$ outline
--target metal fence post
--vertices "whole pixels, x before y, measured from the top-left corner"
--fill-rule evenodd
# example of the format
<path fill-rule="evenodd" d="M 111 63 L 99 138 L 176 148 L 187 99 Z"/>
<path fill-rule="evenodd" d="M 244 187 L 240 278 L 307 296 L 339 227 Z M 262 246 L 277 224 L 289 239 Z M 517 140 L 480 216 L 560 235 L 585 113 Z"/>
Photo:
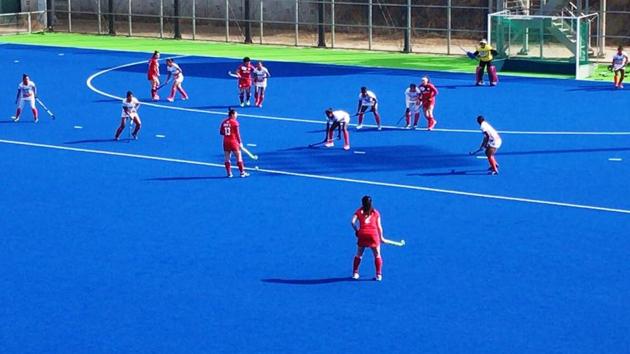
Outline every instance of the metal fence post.
<path fill-rule="evenodd" d="M 195 40 L 196 38 L 196 0 L 192 0 L 192 39 Z"/>
<path fill-rule="evenodd" d="M 72 14 L 71 5 L 72 5 L 71 0 L 68 0 L 68 32 L 72 32 L 72 21 L 71 12 Z"/>
<path fill-rule="evenodd" d="M 451 50 L 452 30 L 452 0 L 448 0 L 447 5 L 447 55 L 451 55 Z"/>
<path fill-rule="evenodd" d="M 295 46 L 298 46 L 299 42 L 299 0 L 295 0 Z"/>
<path fill-rule="evenodd" d="M 102 17 L 101 0 L 97 0 L 97 7 L 98 25 L 98 33 L 99 35 L 102 34 Z"/>
<path fill-rule="evenodd" d="M 32 25 L 31 12 L 28 12 L 27 18 L 28 22 L 28 33 L 32 33 Z"/>
<path fill-rule="evenodd" d="M 251 36 L 251 26 L 250 15 L 251 5 L 250 0 L 244 0 L 243 13 L 243 18 L 245 22 L 244 27 L 245 25 L 244 42 L 244 43 L 249 44 L 253 43 Z"/>
<path fill-rule="evenodd" d="M 325 13 L 324 0 L 318 0 L 318 47 L 326 47 L 325 32 Z"/>
<path fill-rule="evenodd" d="M 132 0 L 128 0 L 128 35 L 131 36 L 132 36 Z"/>
<path fill-rule="evenodd" d="M 179 0 L 174 0 L 173 2 L 174 10 L 173 8 L 174 14 L 174 39 L 180 39 L 182 38 L 181 34 L 180 25 L 180 5 Z"/>
<path fill-rule="evenodd" d="M 411 51 L 411 0 L 407 0 L 406 11 L 406 28 L 404 34 L 404 47 L 403 51 L 406 53 L 410 53 Z"/>
<path fill-rule="evenodd" d="M 331 0 L 331 47 L 334 48 L 335 46 L 335 0 Z"/>
<path fill-rule="evenodd" d="M 55 10 L 55 4 L 54 0 L 48 0 L 46 1 L 46 5 L 47 17 L 46 15 L 47 21 L 47 30 L 50 31 L 54 31 Z"/>
<path fill-rule="evenodd" d="M 368 49 L 372 51 L 373 35 L 373 0 L 369 0 L 368 7 Z"/>
<path fill-rule="evenodd" d="M 258 31 L 260 32 L 259 37 L 259 43 L 262 44 L 263 44 L 263 18 L 264 10 L 263 12 L 264 6 L 264 0 L 260 0 L 260 7 L 259 26 L 260 30 Z"/>
<path fill-rule="evenodd" d="M 114 13 L 114 9 L 113 0 L 108 0 L 108 14 L 109 12 L 108 18 L 109 34 L 112 35 L 116 35 L 115 26 Z"/>
<path fill-rule="evenodd" d="M 159 14 L 160 20 L 160 38 L 163 38 L 164 36 L 164 5 L 163 0 L 160 0 Z"/>
<path fill-rule="evenodd" d="M 228 42 L 229 42 L 229 0 L 225 0 L 225 35 L 226 37 L 225 41 Z"/>

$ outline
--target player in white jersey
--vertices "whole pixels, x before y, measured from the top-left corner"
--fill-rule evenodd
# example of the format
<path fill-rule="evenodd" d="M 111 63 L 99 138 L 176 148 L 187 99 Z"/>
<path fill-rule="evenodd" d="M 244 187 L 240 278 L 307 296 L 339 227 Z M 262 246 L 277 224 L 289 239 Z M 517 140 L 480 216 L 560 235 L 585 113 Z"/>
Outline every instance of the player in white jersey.
<path fill-rule="evenodd" d="M 134 122 L 135 128 L 132 133 L 133 139 L 137 139 L 138 133 L 141 127 L 141 121 L 138 112 L 139 107 L 140 103 L 131 91 L 127 91 L 126 98 L 122 100 L 121 122 L 115 134 L 114 140 L 118 141 L 121 134 L 125 127 L 127 119 Z"/>
<path fill-rule="evenodd" d="M 271 76 L 267 68 L 263 66 L 263 64 L 260 60 L 252 72 L 253 79 L 255 88 L 255 103 L 257 107 L 262 107 L 262 102 L 263 104 L 264 97 L 266 90 L 268 78 Z"/>
<path fill-rule="evenodd" d="M 167 70 L 167 78 L 165 84 L 168 83 L 172 76 L 173 79 L 173 83 L 169 97 L 166 99 L 170 102 L 173 102 L 176 94 L 176 89 L 181 95 L 183 100 L 187 100 L 188 96 L 182 87 L 182 83 L 184 79 L 183 71 L 181 69 L 174 61 L 174 60 L 170 58 L 166 60 Z"/>
<path fill-rule="evenodd" d="M 39 122 L 38 121 L 38 111 L 35 104 L 35 99 L 37 95 L 37 91 L 35 83 L 31 81 L 27 74 L 23 74 L 22 81 L 18 86 L 16 98 L 16 102 L 17 106 L 16 113 L 15 117 L 12 117 L 13 121 L 18 122 L 25 102 L 28 102 L 31 108 L 33 115 L 35 123 Z"/>
<path fill-rule="evenodd" d="M 328 120 L 327 123 L 327 139 L 325 145 L 327 147 L 334 147 L 333 138 L 334 131 L 338 128 L 342 130 L 344 137 L 344 150 L 349 150 L 350 148 L 348 127 L 350 120 L 350 114 L 342 110 L 333 110 L 332 108 L 328 108 L 325 112 L 325 114 Z"/>
<path fill-rule="evenodd" d="M 502 144 L 502 140 L 500 136 L 496 130 L 485 120 L 483 116 L 478 116 L 477 121 L 484 136 L 484 137 L 478 151 L 484 149 L 490 165 L 489 172 L 490 174 L 497 175 L 499 165 L 495 157 L 496 151 L 500 148 Z"/>
<path fill-rule="evenodd" d="M 380 116 L 378 112 L 378 103 L 376 95 L 365 87 L 361 87 L 360 91 L 357 111 L 358 119 L 358 124 L 356 128 L 360 130 L 363 126 L 362 123 L 364 114 L 369 110 L 373 113 L 377 124 L 378 130 L 382 130 Z"/>
<path fill-rule="evenodd" d="M 414 122 L 413 124 L 414 130 L 417 125 L 419 120 L 420 114 L 420 110 L 422 106 L 421 99 L 421 94 L 416 85 L 412 83 L 405 91 L 405 102 L 406 106 L 405 115 L 406 124 L 405 128 L 410 130 L 411 126 L 411 114 L 415 115 L 414 116 Z"/>
<path fill-rule="evenodd" d="M 611 68 L 614 73 L 614 83 L 616 88 L 624 88 L 622 83 L 625 77 L 625 67 L 628 63 L 629 59 L 627 55 L 623 51 L 623 47 L 619 46 L 615 55 L 613 56 Z"/>

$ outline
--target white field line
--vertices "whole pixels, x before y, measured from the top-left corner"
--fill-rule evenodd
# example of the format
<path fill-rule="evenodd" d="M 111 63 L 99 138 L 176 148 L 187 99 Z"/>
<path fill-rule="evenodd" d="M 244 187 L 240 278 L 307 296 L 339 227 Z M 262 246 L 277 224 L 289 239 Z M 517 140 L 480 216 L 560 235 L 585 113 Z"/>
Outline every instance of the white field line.
<path fill-rule="evenodd" d="M 248 168 L 248 170 L 273 174 L 340 182 L 395 188 L 401 189 L 422 191 L 454 195 L 525 203 L 561 207 L 626 214 L 630 214 L 630 210 L 597 206 L 533 199 L 478 193 L 461 191 L 427 187 L 384 182 L 319 175 L 276 170 Z M 158 161 L 212 167 L 224 169 L 224 164 L 212 163 L 207 162 L 163 157 L 101 150 L 78 148 L 45 144 L 0 139 L 0 143 L 14 145 L 44 148 L 57 150 L 78 152 L 112 156 Z"/>
<path fill-rule="evenodd" d="M 630 135 L 630 132 L 590 132 L 586 131 L 582 132 L 578 131 L 509 131 L 498 131 L 502 134 L 529 135 L 602 135 L 606 136 L 623 135 Z M 114 99 L 123 100 L 123 96 L 117 96 L 103 91 L 97 88 L 93 84 L 93 80 L 100 76 L 115 70 L 128 67 L 142 64 L 146 64 L 146 60 L 129 63 L 102 70 L 93 74 L 86 79 L 86 85 L 93 91 L 103 96 Z M 291 117 L 280 117 L 263 115 L 249 114 L 242 113 L 238 115 L 245 117 L 269 120 L 293 122 L 316 124 L 325 124 L 325 120 L 315 120 Z M 205 110 L 167 105 L 149 102 L 142 102 L 143 106 L 148 106 L 165 109 L 206 114 L 225 116 L 226 112 Z M 478 129 L 439 129 L 433 129 L 433 132 L 464 133 L 481 133 Z M 407 130 L 396 126 L 387 126 L 382 126 L 387 129 Z M 174 58 L 182 58 L 187 56 L 184 55 L 171 57 Z M 377 127 L 374 125 L 364 125 L 368 127 Z"/>

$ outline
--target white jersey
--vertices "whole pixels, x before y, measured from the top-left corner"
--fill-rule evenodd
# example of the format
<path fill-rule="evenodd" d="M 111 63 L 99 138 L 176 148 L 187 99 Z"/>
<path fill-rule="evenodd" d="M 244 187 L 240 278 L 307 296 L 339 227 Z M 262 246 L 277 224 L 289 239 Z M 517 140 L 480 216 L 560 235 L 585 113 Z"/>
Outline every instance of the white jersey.
<path fill-rule="evenodd" d="M 405 96 L 406 108 L 410 108 L 411 105 L 420 105 L 420 101 L 419 103 L 421 92 L 416 88 L 415 92 L 410 90 L 412 89 L 408 88 L 407 88 L 405 92 Z"/>
<path fill-rule="evenodd" d="M 365 97 L 363 94 L 359 94 L 359 99 L 361 103 L 362 106 L 374 106 L 377 102 L 377 98 L 375 94 L 371 91 L 367 89 Z"/>
<path fill-rule="evenodd" d="M 171 66 L 167 66 L 167 69 L 168 73 L 172 75 L 172 76 L 175 81 L 183 81 L 184 78 L 183 73 L 180 67 L 176 63 L 172 63 L 172 65 Z"/>
<path fill-rule="evenodd" d="M 270 74 L 266 67 L 263 67 L 260 69 L 256 67 L 252 72 L 253 79 L 255 87 L 266 87 L 267 85 L 267 80 L 270 76 Z"/>
<path fill-rule="evenodd" d="M 137 114 L 137 110 L 140 103 L 139 102 L 136 97 L 132 97 L 131 102 L 128 102 L 126 98 L 122 100 L 122 111 L 121 115 L 122 117 L 126 117 L 127 115 L 132 116 Z"/>
<path fill-rule="evenodd" d="M 624 67 L 626 63 L 627 58 L 628 58 L 624 51 L 620 55 L 617 51 L 613 57 L 613 70 L 618 70 Z"/>
<path fill-rule="evenodd" d="M 35 83 L 34 82 L 29 80 L 27 84 L 25 86 L 22 81 L 18 86 L 19 95 L 21 99 L 28 99 L 33 100 L 35 95 L 36 87 Z"/>
<path fill-rule="evenodd" d="M 488 146 L 499 149 L 498 148 L 502 145 L 502 140 L 500 136 L 496 130 L 488 123 L 488 122 L 484 121 L 480 124 L 480 128 L 482 132 L 487 134 L 488 138 Z"/>
<path fill-rule="evenodd" d="M 329 122 L 332 123 L 338 122 L 340 123 L 344 123 L 348 125 L 350 121 L 350 117 L 349 113 L 342 110 L 336 110 L 332 112 L 333 116 L 334 117 L 328 117 Z"/>

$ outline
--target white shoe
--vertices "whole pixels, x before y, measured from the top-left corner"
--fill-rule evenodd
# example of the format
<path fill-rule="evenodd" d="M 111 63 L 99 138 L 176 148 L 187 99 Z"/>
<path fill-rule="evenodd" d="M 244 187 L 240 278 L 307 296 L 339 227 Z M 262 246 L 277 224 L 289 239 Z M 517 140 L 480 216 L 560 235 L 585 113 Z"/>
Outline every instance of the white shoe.
<path fill-rule="evenodd" d="M 174 98 L 168 97 L 167 100 L 169 102 L 174 102 Z"/>
<path fill-rule="evenodd" d="M 226 177 L 228 178 L 232 178 L 233 176 L 234 175 L 230 172 L 231 173 L 228 173 Z"/>
<path fill-rule="evenodd" d="M 356 280 L 360 278 L 359 273 L 354 273 L 353 272 L 352 279 Z"/>
<path fill-rule="evenodd" d="M 363 126 L 364 125 L 360 124 L 356 126 L 356 129 L 359 130 L 363 128 Z"/>
<path fill-rule="evenodd" d="M 241 102 L 240 105 L 242 107 L 244 107 L 244 102 Z"/>
<path fill-rule="evenodd" d="M 182 97 L 182 101 L 187 101 L 188 99 L 188 97 Z"/>
<path fill-rule="evenodd" d="M 377 130 L 381 131 L 382 130 L 382 126 L 379 125 L 377 128 Z"/>
<path fill-rule="evenodd" d="M 404 129 L 411 129 L 411 125 L 407 124 L 408 125 L 405 125 Z"/>
<path fill-rule="evenodd" d="M 377 281 L 382 281 L 382 276 L 383 275 L 379 274 L 373 279 Z"/>
<path fill-rule="evenodd" d="M 334 143 L 332 142 L 328 142 L 323 145 L 328 148 L 335 146 L 334 145 Z"/>
<path fill-rule="evenodd" d="M 350 146 L 348 145 L 344 145 L 343 149 L 347 151 L 348 150 L 350 150 Z"/>
<path fill-rule="evenodd" d="M 248 106 L 250 106 L 250 101 L 247 101 L 246 104 Z"/>
<path fill-rule="evenodd" d="M 161 98 L 157 95 L 153 97 L 152 100 L 155 101 L 159 101 L 160 99 Z"/>
<path fill-rule="evenodd" d="M 18 117 L 12 116 L 11 118 L 14 122 L 18 122 L 20 119 L 20 117 Z"/>
<path fill-rule="evenodd" d="M 243 171 L 240 175 L 241 178 L 245 178 L 249 176 L 250 176 L 250 174 L 244 171 L 244 173 Z"/>

